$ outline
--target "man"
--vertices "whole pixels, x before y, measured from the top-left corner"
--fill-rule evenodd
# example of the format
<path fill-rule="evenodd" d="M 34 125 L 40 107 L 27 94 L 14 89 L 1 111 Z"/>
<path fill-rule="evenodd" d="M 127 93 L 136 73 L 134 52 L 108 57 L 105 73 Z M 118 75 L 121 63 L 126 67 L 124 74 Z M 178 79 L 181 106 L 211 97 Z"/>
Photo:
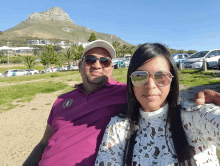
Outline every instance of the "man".
<path fill-rule="evenodd" d="M 34 149 L 23 165 L 57 165 L 74 166 L 72 165 L 83 166 L 90 166 L 94 165 L 96 157 L 106 126 L 110 120 L 110 118 L 116 114 L 120 109 L 126 109 L 126 85 L 116 81 L 112 78 L 113 66 L 110 59 L 115 58 L 115 51 L 111 44 L 102 40 L 97 40 L 90 43 L 85 49 L 81 60 L 79 63 L 79 69 L 83 83 L 76 86 L 76 89 L 58 97 L 53 106 L 48 119 L 48 123 L 43 138 Z M 198 103 L 201 104 L 207 100 L 206 97 L 210 94 L 209 91 L 205 95 L 200 93 L 200 99 Z"/>
<path fill-rule="evenodd" d="M 94 165 L 95 160 L 102 137 L 106 127 L 111 117 L 115 115 L 120 110 L 126 107 L 126 85 L 116 81 L 112 78 L 113 66 L 110 59 L 115 58 L 115 50 L 108 42 L 101 40 L 97 40 L 92 42 L 85 48 L 83 56 L 79 64 L 79 70 L 82 78 L 83 84 L 77 85 L 75 90 L 60 96 L 58 98 L 54 104 L 51 111 L 45 133 L 42 139 L 32 152 L 23 165 L 35 165 L 33 164 L 46 165 Z"/>

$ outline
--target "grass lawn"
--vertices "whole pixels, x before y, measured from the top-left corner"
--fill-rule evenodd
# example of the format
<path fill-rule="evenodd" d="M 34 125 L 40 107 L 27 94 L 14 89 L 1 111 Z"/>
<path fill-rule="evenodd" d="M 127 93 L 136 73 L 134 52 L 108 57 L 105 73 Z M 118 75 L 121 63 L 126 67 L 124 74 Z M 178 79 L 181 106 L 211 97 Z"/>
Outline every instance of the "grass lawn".
<path fill-rule="evenodd" d="M 60 82 L 36 82 L 38 83 L 32 82 L 34 83 L 19 84 L 0 88 L 0 96 L 2 96 L 0 99 L 0 112 L 2 112 L 13 108 L 17 105 L 13 105 L 12 103 L 14 100 L 18 100 L 18 102 L 23 102 L 32 100 L 35 95 L 41 93 L 48 93 L 53 92 L 66 88 L 68 85 L 65 84 Z"/>
<path fill-rule="evenodd" d="M 217 72 L 216 74 L 216 71 L 203 72 L 202 70 L 181 70 L 183 71 L 179 71 L 179 83 L 185 85 L 191 86 L 208 85 L 220 85 L 220 75 L 219 77 Z"/>
<path fill-rule="evenodd" d="M 65 71 L 63 72 L 47 73 L 43 74 L 31 75 L 27 76 L 7 77 L 0 78 L 0 83 L 14 84 L 6 87 L 0 86 L 0 95 L 3 96 L 0 100 L 0 112 L 12 109 L 10 108 L 16 107 L 11 103 L 18 98 L 21 102 L 24 101 L 28 101 L 32 99 L 36 94 L 43 93 L 47 93 L 57 91 L 63 89 L 63 93 L 69 92 L 74 89 L 66 84 L 68 81 L 81 82 L 81 78 L 78 71 Z M 220 80 L 216 73 L 210 72 L 205 73 L 201 70 L 183 70 L 178 72 L 180 84 L 189 86 L 208 85 L 220 85 Z M 124 83 L 128 82 L 127 81 L 127 68 L 120 68 L 113 71 L 113 78 L 117 81 Z M 32 81 L 30 82 L 27 81 Z"/>

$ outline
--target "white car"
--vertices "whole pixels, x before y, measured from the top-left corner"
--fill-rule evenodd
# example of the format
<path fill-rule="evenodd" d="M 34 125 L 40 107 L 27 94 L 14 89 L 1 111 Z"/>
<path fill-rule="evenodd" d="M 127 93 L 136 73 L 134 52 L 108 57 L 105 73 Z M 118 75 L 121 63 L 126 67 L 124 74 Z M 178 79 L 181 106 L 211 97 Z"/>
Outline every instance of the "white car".
<path fill-rule="evenodd" d="M 62 65 L 61 70 L 68 70 L 68 67 L 67 66 L 63 66 Z"/>
<path fill-rule="evenodd" d="M 57 67 L 53 67 L 53 72 L 59 71 L 63 70 L 61 68 Z"/>
<path fill-rule="evenodd" d="M 52 72 L 52 70 L 49 66 L 49 68 L 47 68 L 41 71 L 41 73 L 48 73 Z"/>
<path fill-rule="evenodd" d="M 77 65 L 68 65 L 67 68 L 69 70 L 78 70 L 79 69 Z"/>
<path fill-rule="evenodd" d="M 39 74 L 39 70 L 30 69 L 26 69 L 28 70 L 24 70 L 30 73 L 31 75 L 38 74 Z"/>
<path fill-rule="evenodd" d="M 24 70 L 16 69 L 11 69 L 13 70 L 8 70 L 4 72 L 4 77 L 8 77 L 17 76 L 29 75 L 30 73 Z"/>
<path fill-rule="evenodd" d="M 172 55 L 175 63 L 177 67 L 179 67 L 179 63 L 181 60 L 182 64 L 188 57 L 189 59 L 189 55 L 188 54 L 180 53 L 178 54 L 174 54 Z"/>
<path fill-rule="evenodd" d="M 125 60 L 124 64 L 126 69 L 127 68 L 128 68 L 130 64 L 130 59 L 126 60 Z"/>
<path fill-rule="evenodd" d="M 192 55 L 184 61 L 183 66 L 185 68 L 201 69 L 203 66 L 203 62 L 204 60 L 207 64 L 207 68 L 217 68 L 218 60 L 219 58 L 220 60 L 220 49 L 216 49 L 208 51 L 204 51 L 196 52 L 196 53 Z"/>

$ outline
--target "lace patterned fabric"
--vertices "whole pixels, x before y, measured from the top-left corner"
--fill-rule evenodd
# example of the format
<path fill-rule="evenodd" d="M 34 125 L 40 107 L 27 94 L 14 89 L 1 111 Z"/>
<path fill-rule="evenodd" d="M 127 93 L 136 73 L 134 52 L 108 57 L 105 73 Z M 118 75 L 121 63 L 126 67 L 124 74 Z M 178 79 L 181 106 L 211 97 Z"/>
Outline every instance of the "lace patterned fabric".
<path fill-rule="evenodd" d="M 182 123 L 189 143 L 191 147 L 191 153 L 193 153 L 197 166 L 218 166 L 219 164 L 216 154 L 216 147 L 220 149 L 220 137 L 219 133 L 220 129 L 219 122 L 220 124 L 220 107 L 210 104 L 196 106 L 193 104 L 183 103 L 181 113 Z M 169 122 L 167 125 L 167 130 L 165 133 L 165 128 L 168 110 L 168 103 L 164 107 L 154 112 L 150 112 L 150 113 L 140 110 L 141 117 L 139 122 L 140 124 L 140 128 L 137 133 L 135 140 L 132 162 L 134 166 L 145 165 L 174 166 L 178 165 L 178 160 L 177 160 L 173 143 L 169 129 Z M 107 127 L 96 159 L 95 166 L 121 166 L 123 162 L 123 156 L 129 129 L 129 125 L 128 120 L 116 116 L 112 118 Z M 165 138 L 165 134 L 167 134 L 167 139 Z"/>

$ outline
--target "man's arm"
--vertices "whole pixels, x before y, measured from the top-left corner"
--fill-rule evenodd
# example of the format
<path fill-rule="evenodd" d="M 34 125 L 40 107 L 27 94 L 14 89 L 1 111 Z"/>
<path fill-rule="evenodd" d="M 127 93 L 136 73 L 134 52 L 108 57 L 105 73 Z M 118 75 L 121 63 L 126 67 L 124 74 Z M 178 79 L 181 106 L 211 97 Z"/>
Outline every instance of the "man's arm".
<path fill-rule="evenodd" d="M 211 90 L 207 89 L 209 90 L 204 90 L 196 94 L 193 99 L 196 105 L 201 105 L 205 103 L 213 103 L 217 105 L 220 105 L 220 93 L 219 93 L 215 91 Z"/>
<path fill-rule="evenodd" d="M 48 140 L 52 137 L 53 133 L 53 130 L 51 126 L 47 125 L 44 135 L 40 142 L 38 143 L 29 156 L 23 164 L 23 166 L 38 166 L 38 164 L 41 159 L 41 157 L 43 153 L 45 148 L 48 144 Z"/>

